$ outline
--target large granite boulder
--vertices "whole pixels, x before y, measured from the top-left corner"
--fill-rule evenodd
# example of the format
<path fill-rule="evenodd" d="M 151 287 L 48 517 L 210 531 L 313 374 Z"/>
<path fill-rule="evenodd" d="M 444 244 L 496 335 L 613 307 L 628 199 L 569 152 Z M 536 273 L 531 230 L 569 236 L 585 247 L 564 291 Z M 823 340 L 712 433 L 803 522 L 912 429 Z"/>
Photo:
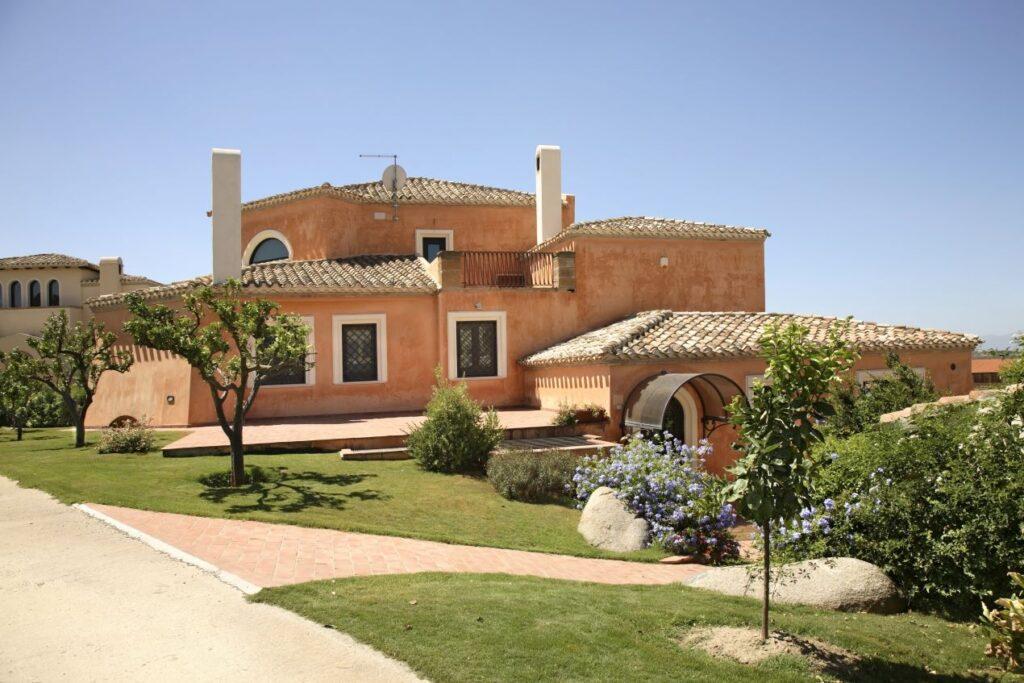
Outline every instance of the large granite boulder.
<path fill-rule="evenodd" d="M 592 493 L 583 510 L 578 530 L 591 545 L 607 550 L 618 551 L 632 551 L 644 548 L 647 544 L 650 529 L 647 521 L 638 517 L 621 501 L 615 497 L 613 490 L 607 487 L 600 487 Z"/>
<path fill-rule="evenodd" d="M 905 609 L 905 602 L 894 583 L 876 565 L 854 558 L 842 557 L 806 561 L 774 567 L 771 595 L 778 602 L 808 605 L 832 610 L 886 614 L 901 612 Z M 690 579 L 688 585 L 732 595 L 758 597 L 762 594 L 762 574 L 759 566 L 752 565 L 710 569 Z"/>

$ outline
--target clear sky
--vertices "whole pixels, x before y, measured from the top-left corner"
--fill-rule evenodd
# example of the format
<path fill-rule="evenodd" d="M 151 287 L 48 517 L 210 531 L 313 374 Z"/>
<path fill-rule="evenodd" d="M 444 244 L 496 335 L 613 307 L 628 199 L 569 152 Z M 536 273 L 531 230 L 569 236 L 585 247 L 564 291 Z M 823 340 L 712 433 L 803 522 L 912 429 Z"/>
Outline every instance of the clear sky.
<path fill-rule="evenodd" d="M 358 158 L 359 153 L 396 152 L 410 174 L 532 190 L 535 145 L 562 145 L 565 191 L 577 196 L 577 219 L 643 214 L 768 228 L 767 285 L 769 310 L 840 315 L 990 334 L 1024 329 L 1024 2 L 579 2 L 322 2 L 0 2 L 0 186 L 4 255 L 57 251 L 89 258 L 120 254 L 128 271 L 167 281 L 209 272 L 209 148 L 217 146 L 243 150 L 243 198 L 250 199 L 330 181 L 339 184 L 378 179 L 383 162 Z"/>

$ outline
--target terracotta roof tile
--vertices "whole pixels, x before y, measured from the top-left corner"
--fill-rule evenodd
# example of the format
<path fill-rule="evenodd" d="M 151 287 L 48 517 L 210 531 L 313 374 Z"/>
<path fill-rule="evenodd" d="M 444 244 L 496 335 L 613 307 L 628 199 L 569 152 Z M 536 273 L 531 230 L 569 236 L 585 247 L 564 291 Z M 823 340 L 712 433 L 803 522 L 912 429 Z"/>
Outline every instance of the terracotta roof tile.
<path fill-rule="evenodd" d="M 437 179 L 418 177 L 410 177 L 396 198 L 400 204 L 482 205 L 494 206 L 534 206 L 534 193 Z M 270 196 L 244 203 L 243 210 L 259 209 L 295 200 L 321 196 L 334 197 L 357 203 L 391 203 L 391 191 L 380 181 L 337 186 L 326 183 L 322 185 Z"/>
<path fill-rule="evenodd" d="M 633 216 L 574 223 L 563 230 L 552 238 L 533 248 L 537 250 L 543 250 L 563 240 L 583 236 L 645 238 L 668 238 L 726 240 L 763 240 L 771 235 L 767 230 L 701 222 L 640 216 Z"/>
<path fill-rule="evenodd" d="M 247 294 L 280 293 L 303 294 L 332 293 L 344 294 L 432 292 L 438 287 L 426 270 L 426 261 L 416 255 L 372 255 L 341 259 L 307 260 L 298 261 L 282 260 L 243 267 L 241 282 Z M 151 300 L 175 298 L 194 288 L 211 282 L 211 276 L 207 275 L 187 280 L 135 291 L 145 299 Z M 123 293 L 92 298 L 86 302 L 91 308 L 122 304 L 127 294 Z"/>
<path fill-rule="evenodd" d="M 757 356 L 760 352 L 758 340 L 768 324 L 785 325 L 795 322 L 809 328 L 812 340 L 824 341 L 831 327 L 841 322 L 840 318 L 772 313 L 648 311 L 566 341 L 522 359 L 521 363 L 529 366 L 667 359 L 703 359 Z M 972 348 L 982 341 L 977 336 L 937 330 L 879 324 L 852 320 L 847 337 L 860 351 Z"/>
<path fill-rule="evenodd" d="M 154 286 L 159 286 L 161 283 L 145 276 L 126 274 L 122 274 L 120 280 L 122 284 L 129 284 L 133 285 L 140 284 L 148 284 Z M 98 286 L 99 282 L 98 277 L 81 281 L 82 286 Z"/>
<path fill-rule="evenodd" d="M 98 267 L 87 260 L 62 254 L 48 253 L 0 258 L 0 270 L 36 268 L 88 268 L 97 271 Z"/>

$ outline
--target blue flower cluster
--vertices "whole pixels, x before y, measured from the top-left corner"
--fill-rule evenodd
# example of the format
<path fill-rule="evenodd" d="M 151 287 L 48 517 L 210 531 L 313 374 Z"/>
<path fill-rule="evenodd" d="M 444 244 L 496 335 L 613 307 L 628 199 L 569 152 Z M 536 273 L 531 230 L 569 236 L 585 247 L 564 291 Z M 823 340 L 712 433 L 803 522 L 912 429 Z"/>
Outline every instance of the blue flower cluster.
<path fill-rule="evenodd" d="M 736 556 L 739 547 L 727 531 L 736 524 L 737 516 L 731 504 L 722 502 L 722 481 L 706 472 L 704 464 L 712 449 L 706 440 L 695 447 L 687 446 L 667 432 L 646 438 L 637 434 L 613 449 L 609 455 L 585 457 L 576 469 L 570 489 L 581 509 L 596 488 L 604 486 L 615 490 L 616 496 L 638 515 L 649 522 L 653 541 L 676 553 L 707 555 L 713 560 Z"/>

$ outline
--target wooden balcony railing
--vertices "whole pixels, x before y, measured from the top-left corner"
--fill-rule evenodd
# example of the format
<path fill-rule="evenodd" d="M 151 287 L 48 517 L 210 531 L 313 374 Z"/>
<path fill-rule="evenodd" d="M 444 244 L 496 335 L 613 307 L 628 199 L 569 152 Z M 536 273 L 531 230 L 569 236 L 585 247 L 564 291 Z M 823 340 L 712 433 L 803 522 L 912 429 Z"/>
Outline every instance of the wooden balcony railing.
<path fill-rule="evenodd" d="M 460 253 L 462 258 L 462 276 L 463 286 L 535 288 L 554 287 L 555 283 L 553 254 L 545 253 L 491 251 L 469 251 Z"/>

